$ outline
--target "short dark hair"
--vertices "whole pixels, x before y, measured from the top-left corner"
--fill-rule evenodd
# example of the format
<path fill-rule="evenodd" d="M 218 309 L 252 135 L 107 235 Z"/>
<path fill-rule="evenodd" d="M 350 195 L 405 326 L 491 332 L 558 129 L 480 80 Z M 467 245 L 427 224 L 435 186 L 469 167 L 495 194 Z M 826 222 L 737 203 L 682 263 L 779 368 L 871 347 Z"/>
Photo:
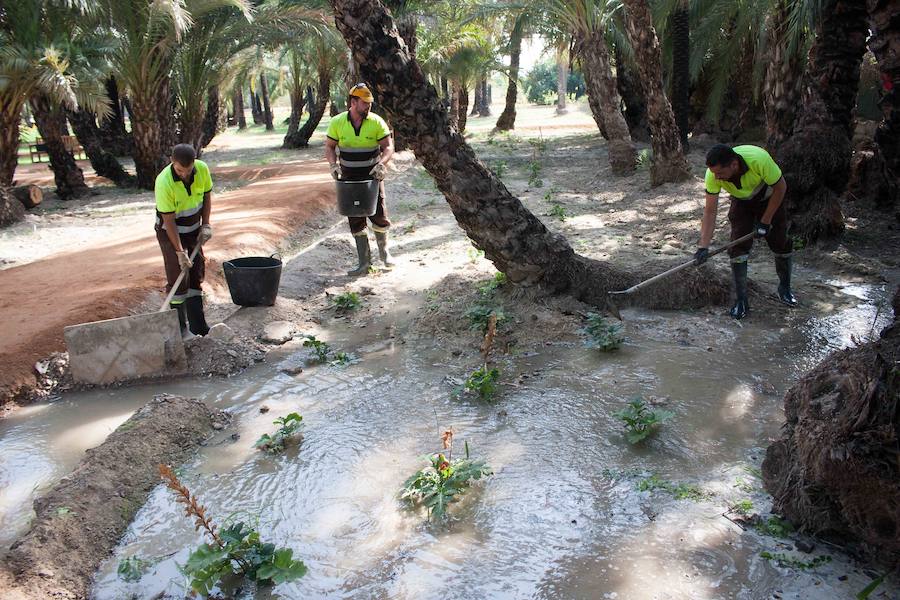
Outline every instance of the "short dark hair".
<path fill-rule="evenodd" d="M 192 166 L 196 158 L 196 153 L 194 147 L 190 144 L 177 144 L 172 151 L 172 159 L 180 165 L 184 167 Z"/>
<path fill-rule="evenodd" d="M 725 166 L 738 159 L 739 155 L 730 147 L 724 144 L 716 144 L 710 148 L 706 156 L 706 166 L 710 167 L 715 166 Z"/>

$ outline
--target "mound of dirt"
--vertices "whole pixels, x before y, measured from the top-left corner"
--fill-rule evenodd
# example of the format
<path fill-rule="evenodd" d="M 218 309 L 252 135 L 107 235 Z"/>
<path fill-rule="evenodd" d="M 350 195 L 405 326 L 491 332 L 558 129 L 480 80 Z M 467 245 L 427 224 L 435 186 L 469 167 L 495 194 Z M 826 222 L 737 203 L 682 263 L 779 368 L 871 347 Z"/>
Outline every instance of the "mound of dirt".
<path fill-rule="evenodd" d="M 765 487 L 774 497 L 773 511 L 782 514 L 807 532 L 844 541 L 859 542 L 871 557 L 892 566 L 900 565 L 900 370 L 900 293 L 899 289 L 894 298 L 895 319 L 892 326 L 884 330 L 879 341 L 834 353 L 800 380 L 785 396 L 784 405 L 787 420 L 782 438 L 768 448 L 762 469 Z"/>
<path fill-rule="evenodd" d="M 139 410 L 96 448 L 89 450 L 77 468 L 35 503 L 36 517 L 27 533 L 12 546 L 6 561 L 7 573 L 0 572 L 0 586 L 4 587 L 4 599 L 37 598 L 83 599 L 87 597 L 92 576 L 101 563 L 109 554 L 138 510 L 159 482 L 157 467 L 160 463 L 178 465 L 188 457 L 191 451 L 224 425 L 228 418 L 224 413 L 212 410 L 197 400 L 161 394 Z M 4 583 L 12 577 L 16 578 L 11 587 Z"/>

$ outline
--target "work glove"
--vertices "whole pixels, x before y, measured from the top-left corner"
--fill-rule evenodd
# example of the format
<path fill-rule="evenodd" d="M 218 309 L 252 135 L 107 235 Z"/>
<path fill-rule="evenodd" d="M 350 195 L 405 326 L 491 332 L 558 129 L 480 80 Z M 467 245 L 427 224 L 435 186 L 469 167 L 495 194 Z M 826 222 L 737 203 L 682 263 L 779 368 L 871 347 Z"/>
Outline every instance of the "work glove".
<path fill-rule="evenodd" d="M 198 239 L 198 244 L 203 245 L 207 242 L 212 238 L 212 230 L 211 225 L 207 224 L 201 226 L 199 230 Z"/>
<path fill-rule="evenodd" d="M 331 165 L 330 170 L 331 176 L 336 180 L 340 180 L 342 173 L 341 168 L 339 163 L 335 163 Z"/>
<path fill-rule="evenodd" d="M 700 266 L 707 261 L 709 254 L 709 248 L 701 247 L 697 249 L 694 255 L 695 263 L 696 266 Z"/>
<path fill-rule="evenodd" d="M 771 228 L 771 224 L 767 224 L 757 221 L 754 227 L 755 233 L 757 238 L 763 238 L 767 236 Z"/>
<path fill-rule="evenodd" d="M 386 166 L 382 162 L 377 162 L 370 171 L 370 175 L 371 175 L 377 180 L 382 181 L 385 177 L 387 170 Z"/>
<path fill-rule="evenodd" d="M 186 250 L 182 250 L 177 252 L 176 252 L 181 270 L 190 269 L 192 266 L 192 262 Z"/>

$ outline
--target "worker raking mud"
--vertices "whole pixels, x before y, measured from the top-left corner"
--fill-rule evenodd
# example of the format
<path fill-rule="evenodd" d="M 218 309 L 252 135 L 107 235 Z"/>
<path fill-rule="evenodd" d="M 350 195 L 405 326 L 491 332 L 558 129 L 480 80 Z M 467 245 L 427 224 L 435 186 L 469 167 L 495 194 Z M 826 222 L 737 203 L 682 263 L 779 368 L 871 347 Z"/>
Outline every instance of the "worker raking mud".
<path fill-rule="evenodd" d="M 335 180 L 358 181 L 374 179 L 379 181 L 379 187 L 376 212 L 369 218 L 376 238 L 380 257 L 386 269 L 394 265 L 388 249 L 388 232 L 390 225 L 386 210 L 384 181 L 386 165 L 395 152 L 390 129 L 381 117 L 370 112 L 374 97 L 365 83 L 359 83 L 351 88 L 348 99 L 349 110 L 333 117 L 329 124 L 325 146 L 325 154 L 330 166 L 332 176 Z M 367 230 L 366 217 L 350 217 L 348 219 L 358 254 L 358 266 L 347 273 L 352 276 L 366 275 L 372 263 L 372 259 Z"/>
<path fill-rule="evenodd" d="M 714 231 L 719 194 L 723 189 L 729 193 L 731 202 L 728 218 L 731 225 L 731 240 L 736 240 L 752 232 L 759 238 L 764 238 L 775 256 L 775 266 L 779 281 L 777 297 L 786 304 L 793 307 L 798 303 L 791 290 L 792 242 L 787 233 L 787 217 L 783 201 L 787 188 L 781 170 L 765 149 L 751 145 L 731 147 L 718 143 L 710 149 L 706 158 L 707 169 L 705 179 L 706 196 L 699 247 L 695 255 L 696 265 L 702 264 L 709 257 L 709 247 Z M 734 319 L 742 319 L 750 312 L 747 294 L 748 262 L 753 238 L 729 248 L 737 300 L 729 313 Z"/>
<path fill-rule="evenodd" d="M 185 143 L 174 146 L 170 164 L 160 172 L 155 181 L 156 217 L 156 236 L 162 252 L 167 282 L 167 292 L 169 292 L 183 269 L 189 269 L 188 276 L 183 278 L 169 305 L 177 311 L 183 336 L 206 335 L 209 330 L 205 319 L 201 287 L 205 274 L 205 258 L 200 248 L 192 261 L 191 255 L 197 246 L 201 246 L 212 237 L 212 229 L 210 224 L 212 181 L 208 165 L 197 158 L 193 146 Z"/>

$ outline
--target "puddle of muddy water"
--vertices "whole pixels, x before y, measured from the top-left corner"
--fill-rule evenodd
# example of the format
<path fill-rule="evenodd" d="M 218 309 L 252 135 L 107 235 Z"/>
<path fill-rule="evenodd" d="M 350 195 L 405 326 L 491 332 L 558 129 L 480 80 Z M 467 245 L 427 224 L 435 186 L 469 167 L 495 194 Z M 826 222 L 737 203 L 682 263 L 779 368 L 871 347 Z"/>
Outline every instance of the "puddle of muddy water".
<path fill-rule="evenodd" d="M 328 339 L 336 348 L 360 348 L 361 362 L 342 368 L 312 366 L 296 377 L 279 372 L 273 360 L 231 380 L 188 380 L 165 386 L 167 392 L 198 397 L 235 415 L 234 423 L 183 469 L 182 481 L 208 506 L 210 514 L 257 523 L 264 540 L 292 548 L 310 567 L 306 577 L 247 598 L 767 598 L 777 590 L 782 598 L 835 598 L 852 596 L 870 581 L 846 559 L 821 547 L 803 560 L 826 553 L 834 557 L 828 567 L 807 573 L 781 569 L 760 558 L 760 551 L 784 552 L 777 540 L 741 530 L 720 515 L 737 500 L 752 499 L 757 513 L 770 508 L 756 474 L 769 439 L 776 437 L 783 419 L 780 398 L 801 372 L 835 348 L 868 334 L 885 293 L 881 288 L 862 287 L 858 304 L 822 319 L 802 319 L 777 329 L 768 324 L 735 325 L 721 316 L 625 312 L 629 341 L 621 351 L 606 356 L 576 345 L 552 345 L 513 360 L 517 373 L 529 373 L 519 386 L 506 386 L 495 404 L 452 398 L 445 376 L 464 377 L 478 357 L 451 357 L 437 340 L 421 338 L 377 344 L 379 332 L 336 326 Z M 152 393 L 148 387 L 69 395 L 60 403 L 21 411 L 0 424 L 0 515 L 6 544 L 24 529 L 35 490 L 57 479 Z M 201 540 L 166 490 L 157 488 L 129 528 L 115 554 L 98 572 L 93 597 L 97 599 L 184 597 L 186 581 L 177 568 Z M 457 449 L 467 440 L 475 457 L 485 459 L 495 472 L 454 507 L 449 527 L 433 527 L 400 506 L 395 496 L 404 479 L 423 465 L 421 456 L 437 448 L 439 430 L 453 425 Z M 676 415 L 642 448 L 628 445 L 613 414 L 635 395 L 657 398 Z M 304 416 L 303 442 L 274 457 L 252 449 L 254 440 L 272 428 L 271 419 L 296 410 Z M 693 484 L 713 495 L 701 501 L 677 500 L 663 491 L 637 491 L 637 483 L 653 474 L 671 482 Z M 115 575 L 119 559 L 133 556 L 155 562 L 138 582 L 125 582 Z M 670 339 L 674 320 L 686 330 L 682 344 Z M 891 315 L 880 314 L 875 325 L 884 326 Z"/>

